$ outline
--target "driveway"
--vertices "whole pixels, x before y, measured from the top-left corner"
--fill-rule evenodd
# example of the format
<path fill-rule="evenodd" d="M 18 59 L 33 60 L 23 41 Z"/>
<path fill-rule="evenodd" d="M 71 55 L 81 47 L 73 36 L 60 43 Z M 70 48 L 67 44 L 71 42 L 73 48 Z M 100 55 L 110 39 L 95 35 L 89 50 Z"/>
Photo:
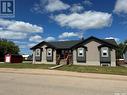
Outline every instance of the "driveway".
<path fill-rule="evenodd" d="M 21 69 L 9 69 L 6 72 L 7 69 L 0 69 L 0 95 L 127 95 L 127 77 L 125 76 L 120 76 L 97 74 L 80 73 L 59 71 L 49 70 L 45 70 Z M 115 80 L 113 77 L 113 76 L 116 78 Z"/>

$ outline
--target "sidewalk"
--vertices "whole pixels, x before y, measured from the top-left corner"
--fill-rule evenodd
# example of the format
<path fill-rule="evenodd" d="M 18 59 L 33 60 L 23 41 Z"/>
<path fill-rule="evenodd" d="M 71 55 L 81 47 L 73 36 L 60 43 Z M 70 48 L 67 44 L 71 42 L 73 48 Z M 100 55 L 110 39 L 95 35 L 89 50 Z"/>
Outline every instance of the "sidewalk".
<path fill-rule="evenodd" d="M 0 73 L 10 73 L 25 74 L 40 75 L 45 75 L 58 76 L 62 76 L 73 77 L 86 78 L 97 79 L 101 79 L 116 80 L 127 81 L 127 76 L 117 75 L 103 74 L 88 73 L 82 73 L 76 72 L 64 71 L 54 70 L 40 69 L 21 69 L 7 68 L 0 68 Z"/>

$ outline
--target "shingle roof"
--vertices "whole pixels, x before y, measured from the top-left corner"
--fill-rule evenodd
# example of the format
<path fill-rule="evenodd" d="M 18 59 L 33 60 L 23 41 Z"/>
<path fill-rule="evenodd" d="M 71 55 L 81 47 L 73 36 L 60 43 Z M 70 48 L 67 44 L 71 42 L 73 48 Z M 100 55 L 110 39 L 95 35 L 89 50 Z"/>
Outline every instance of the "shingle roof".
<path fill-rule="evenodd" d="M 102 39 L 102 40 L 114 45 L 117 45 L 116 41 L 113 39 Z"/>
<path fill-rule="evenodd" d="M 68 49 L 77 44 L 81 42 L 83 40 L 74 40 L 72 41 L 60 41 L 52 42 L 48 42 L 48 43 L 56 48 L 61 49 L 66 49 L 64 48 Z"/>
<path fill-rule="evenodd" d="M 79 40 L 65 41 L 58 41 L 50 42 L 46 42 L 44 41 L 38 44 L 31 48 L 32 49 L 37 48 L 43 45 L 44 43 L 51 47 L 58 49 L 68 49 L 80 44 L 84 42 L 89 40 L 90 39 L 96 39 L 102 42 L 103 43 L 109 44 L 110 45 L 117 46 L 117 44 L 115 40 L 113 39 L 99 39 L 95 37 L 90 37 L 84 40 Z"/>

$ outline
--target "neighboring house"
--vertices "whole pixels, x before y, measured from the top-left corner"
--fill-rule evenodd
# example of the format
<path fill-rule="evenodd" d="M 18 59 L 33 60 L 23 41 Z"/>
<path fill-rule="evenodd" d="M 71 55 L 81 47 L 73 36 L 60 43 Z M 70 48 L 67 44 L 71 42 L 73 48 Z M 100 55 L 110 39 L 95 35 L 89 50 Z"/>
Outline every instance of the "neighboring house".
<path fill-rule="evenodd" d="M 126 45 L 123 51 L 123 54 L 124 60 L 127 64 L 127 45 Z"/>
<path fill-rule="evenodd" d="M 29 55 L 28 54 L 24 54 L 22 55 L 23 59 L 24 60 L 28 60 Z"/>
<path fill-rule="evenodd" d="M 88 38 L 87 39 L 75 41 L 62 41 L 50 42 L 46 42 L 44 41 L 38 44 L 31 48 L 32 51 L 33 49 L 33 63 L 41 63 L 56 64 L 58 60 L 59 56 L 60 58 L 59 62 L 60 61 L 62 61 L 66 59 L 69 53 L 70 57 L 72 63 L 76 65 L 94 65 L 98 66 L 103 65 L 112 66 L 116 66 L 116 50 L 117 44 L 114 39 L 99 39 L 93 36 Z"/>

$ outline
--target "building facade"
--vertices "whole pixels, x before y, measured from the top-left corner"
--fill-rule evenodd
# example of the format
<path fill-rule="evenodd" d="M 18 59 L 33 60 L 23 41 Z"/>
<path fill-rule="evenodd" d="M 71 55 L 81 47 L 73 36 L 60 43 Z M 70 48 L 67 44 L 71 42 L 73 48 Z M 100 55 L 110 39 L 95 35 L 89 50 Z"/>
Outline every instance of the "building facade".
<path fill-rule="evenodd" d="M 116 66 L 116 50 L 117 45 L 114 39 L 99 39 L 95 37 L 91 36 L 93 37 L 89 37 L 89 38 L 76 41 L 62 41 L 50 42 L 46 42 L 44 41 L 38 44 L 31 48 L 32 51 L 33 49 L 33 64 L 59 64 L 64 63 L 78 65 L 87 65 L 102 66 L 104 65 L 109 66 Z"/>

